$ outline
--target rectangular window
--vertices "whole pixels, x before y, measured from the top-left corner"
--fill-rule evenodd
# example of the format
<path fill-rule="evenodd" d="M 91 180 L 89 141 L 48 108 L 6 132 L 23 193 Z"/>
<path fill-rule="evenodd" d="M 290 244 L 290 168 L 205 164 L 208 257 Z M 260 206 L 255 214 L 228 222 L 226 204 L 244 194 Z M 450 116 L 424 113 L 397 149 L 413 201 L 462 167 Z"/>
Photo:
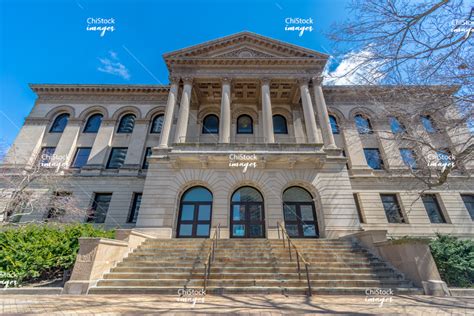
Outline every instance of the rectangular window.
<path fill-rule="evenodd" d="M 411 149 L 405 148 L 401 148 L 400 151 L 401 156 L 404 163 L 404 164 L 412 169 L 416 169 L 417 168 L 416 157 L 414 151 Z"/>
<path fill-rule="evenodd" d="M 462 194 L 461 197 L 464 203 L 466 208 L 468 211 L 470 215 L 472 220 L 474 220 L 474 195 L 470 194 Z"/>
<path fill-rule="evenodd" d="M 92 205 L 90 213 L 88 217 L 87 222 L 98 223 L 104 223 L 111 199 L 112 195 L 111 193 L 95 193 L 94 199 Z"/>
<path fill-rule="evenodd" d="M 380 194 L 381 198 L 386 215 L 387 219 L 389 223 L 405 223 L 398 200 L 396 194 Z"/>
<path fill-rule="evenodd" d="M 367 160 L 368 166 L 375 170 L 379 170 L 383 169 L 383 162 L 380 153 L 379 149 L 375 148 L 364 148 L 364 152 L 366 160 Z"/>
<path fill-rule="evenodd" d="M 78 148 L 77 148 L 75 156 L 72 165 L 71 163 L 71 168 L 81 168 L 85 165 L 86 165 L 91 151 L 91 147 L 80 147 Z"/>
<path fill-rule="evenodd" d="M 72 194 L 71 192 L 54 192 L 49 204 L 49 208 L 47 213 L 46 220 L 52 220 L 57 219 L 66 214 L 66 211 L 71 202 Z"/>
<path fill-rule="evenodd" d="M 142 167 L 142 169 L 148 169 L 149 165 L 149 164 L 148 160 L 152 153 L 152 151 L 151 147 L 147 147 L 146 150 L 144 159 Z"/>
<path fill-rule="evenodd" d="M 432 194 L 426 194 L 422 196 L 422 200 L 428 215 L 430 219 L 431 223 L 446 223 L 446 221 L 443 215 L 438 202 L 436 196 Z"/>
<path fill-rule="evenodd" d="M 365 221 L 362 214 L 362 210 L 360 206 L 360 202 L 359 197 L 357 193 L 355 193 L 353 194 L 354 200 L 358 214 L 359 219 L 360 223 L 365 223 Z"/>
<path fill-rule="evenodd" d="M 51 163 L 53 159 L 53 157 L 56 147 L 43 147 L 41 150 L 41 152 L 37 159 L 37 163 L 42 167 L 51 167 Z"/>
<path fill-rule="evenodd" d="M 117 147 L 113 148 L 112 148 L 109 159 L 107 165 L 106 169 L 118 169 L 124 164 L 127 153 L 127 148 Z"/>
<path fill-rule="evenodd" d="M 142 193 L 134 193 L 131 209 L 128 221 L 130 223 L 136 223 L 140 207 L 142 198 Z"/>

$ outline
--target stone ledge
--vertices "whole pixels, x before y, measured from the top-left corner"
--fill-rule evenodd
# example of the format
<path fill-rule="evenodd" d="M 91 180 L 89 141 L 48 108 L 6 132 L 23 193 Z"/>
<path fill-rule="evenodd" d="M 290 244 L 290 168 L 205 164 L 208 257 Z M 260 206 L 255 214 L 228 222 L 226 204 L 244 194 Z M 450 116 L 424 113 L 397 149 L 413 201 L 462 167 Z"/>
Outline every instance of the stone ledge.
<path fill-rule="evenodd" d="M 63 288 L 59 287 L 21 287 L 19 288 L 6 288 L 0 289 L 0 296 L 3 295 L 58 295 L 62 293 Z"/>

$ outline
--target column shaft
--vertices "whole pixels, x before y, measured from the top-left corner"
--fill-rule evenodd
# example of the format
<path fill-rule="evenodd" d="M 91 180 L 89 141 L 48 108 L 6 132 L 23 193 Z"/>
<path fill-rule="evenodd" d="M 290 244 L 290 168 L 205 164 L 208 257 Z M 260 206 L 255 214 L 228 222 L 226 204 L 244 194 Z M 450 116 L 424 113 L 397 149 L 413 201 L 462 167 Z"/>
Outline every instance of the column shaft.
<path fill-rule="evenodd" d="M 189 119 L 190 104 L 192 85 L 192 80 L 185 80 L 182 95 L 179 109 L 178 118 L 175 135 L 175 143 L 184 143 L 186 140 L 186 136 Z"/>
<path fill-rule="evenodd" d="M 222 91 L 221 106 L 221 110 L 219 126 L 219 143 L 230 143 L 231 114 L 231 99 L 230 101 L 231 93 L 230 80 L 224 79 L 222 82 Z"/>
<path fill-rule="evenodd" d="M 171 129 L 173 122 L 174 113 L 176 105 L 176 99 L 178 90 L 178 86 L 179 82 L 176 78 L 170 78 L 171 84 L 166 107 L 163 125 L 161 133 L 160 142 L 159 147 L 165 148 L 168 147 L 169 140 Z"/>
<path fill-rule="evenodd" d="M 299 82 L 303 109 L 306 129 L 307 137 L 307 141 L 310 143 L 319 143 L 320 141 L 317 132 L 317 127 L 314 112 L 307 81 L 305 80 Z"/>
<path fill-rule="evenodd" d="M 314 92 L 317 111 L 318 118 L 321 125 L 323 139 L 325 147 L 332 148 L 336 148 L 334 137 L 332 131 L 329 120 L 329 116 L 321 85 L 322 78 L 313 78 L 313 86 Z"/>
<path fill-rule="evenodd" d="M 263 125 L 263 132 L 266 143 L 274 143 L 275 141 L 274 137 L 273 124 L 273 119 L 271 101 L 270 93 L 269 80 L 263 80 L 261 85 L 262 103 Z"/>

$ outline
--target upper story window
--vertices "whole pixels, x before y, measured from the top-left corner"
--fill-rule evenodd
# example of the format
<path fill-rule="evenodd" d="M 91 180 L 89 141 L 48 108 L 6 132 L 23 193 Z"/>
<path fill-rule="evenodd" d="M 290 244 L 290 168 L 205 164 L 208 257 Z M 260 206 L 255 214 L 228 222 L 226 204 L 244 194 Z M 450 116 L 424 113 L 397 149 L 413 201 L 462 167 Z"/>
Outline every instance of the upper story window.
<path fill-rule="evenodd" d="M 104 223 L 109 207 L 111 201 L 112 195 L 111 193 L 95 193 L 94 199 L 90 210 L 88 215 L 87 222 L 98 223 Z"/>
<path fill-rule="evenodd" d="M 52 163 L 54 152 L 55 154 L 56 147 L 42 147 L 40 154 L 37 159 L 37 164 L 41 167 L 51 167 L 51 161 Z"/>
<path fill-rule="evenodd" d="M 397 196 L 394 194 L 380 194 L 383 206 L 386 214 L 387 220 L 390 223 L 405 223 L 405 220 L 401 211 L 400 205 L 398 201 Z"/>
<path fill-rule="evenodd" d="M 286 119 L 284 116 L 280 115 L 274 115 L 273 118 L 273 128 L 274 134 L 288 134 L 287 123 Z"/>
<path fill-rule="evenodd" d="M 150 133 L 161 133 L 164 120 L 164 116 L 163 114 L 159 114 L 153 119 Z M 133 130 L 133 127 L 132 128 Z"/>
<path fill-rule="evenodd" d="M 147 147 L 145 152 L 144 161 L 143 159 L 142 169 L 148 169 L 149 165 L 149 159 L 152 154 L 152 149 L 151 147 Z"/>
<path fill-rule="evenodd" d="M 95 114 L 91 116 L 90 116 L 86 123 L 83 133 L 97 133 L 100 127 L 102 120 L 103 117 L 102 114 Z"/>
<path fill-rule="evenodd" d="M 461 194 L 461 197 L 469 214 L 470 214 L 472 220 L 474 220 L 474 194 Z"/>
<path fill-rule="evenodd" d="M 237 122 L 237 134 L 253 134 L 253 121 L 251 117 L 247 115 L 242 115 L 238 117 Z"/>
<path fill-rule="evenodd" d="M 401 156 L 404 163 L 404 164 L 412 169 L 416 169 L 417 167 L 416 157 L 414 152 L 412 149 L 406 148 L 401 148 L 400 151 Z"/>
<path fill-rule="evenodd" d="M 398 119 L 394 117 L 390 117 L 389 120 L 390 125 L 392 133 L 394 134 L 398 134 L 406 132 L 406 128 L 405 127 Z"/>
<path fill-rule="evenodd" d="M 64 130 L 68 122 L 69 116 L 69 114 L 65 113 L 63 113 L 56 117 L 56 118 L 51 126 L 49 133 L 62 133 Z"/>
<path fill-rule="evenodd" d="M 329 120 L 332 132 L 332 134 L 338 134 L 340 133 L 339 128 L 337 121 L 337 120 L 333 115 L 329 115 Z"/>
<path fill-rule="evenodd" d="M 124 164 L 127 152 L 127 148 L 117 147 L 113 148 L 112 148 L 108 162 L 106 168 L 109 169 L 119 169 Z"/>
<path fill-rule="evenodd" d="M 427 115 L 425 116 L 421 116 L 421 119 L 420 117 L 423 126 L 428 133 L 435 133 L 437 130 L 433 121 L 431 117 Z"/>
<path fill-rule="evenodd" d="M 202 130 L 202 134 L 218 134 L 219 132 L 219 119 L 216 115 L 210 114 L 212 115 L 208 115 L 203 119 Z"/>
<path fill-rule="evenodd" d="M 76 153 L 74 157 L 74 159 L 71 165 L 71 168 L 81 168 L 86 165 L 92 148 L 90 147 L 81 147 L 77 148 Z"/>
<path fill-rule="evenodd" d="M 135 119 L 135 115 L 131 114 L 127 114 L 121 118 L 117 131 L 117 133 L 132 133 L 133 131 Z"/>
<path fill-rule="evenodd" d="M 454 159 L 450 150 L 448 149 L 445 149 L 437 151 L 437 156 L 440 164 L 444 166 L 453 166 L 454 164 Z"/>
<path fill-rule="evenodd" d="M 437 195 L 430 194 L 426 194 L 422 196 L 422 200 L 426 210 L 431 223 L 446 223 L 446 221 L 442 212 L 436 196 Z"/>
<path fill-rule="evenodd" d="M 372 169 L 379 170 L 383 169 L 383 162 L 379 149 L 375 148 L 365 148 L 364 151 L 365 156 L 368 164 Z"/>
<path fill-rule="evenodd" d="M 373 133 L 372 127 L 369 119 L 359 114 L 354 117 L 355 119 L 356 126 L 359 134 L 369 134 Z"/>

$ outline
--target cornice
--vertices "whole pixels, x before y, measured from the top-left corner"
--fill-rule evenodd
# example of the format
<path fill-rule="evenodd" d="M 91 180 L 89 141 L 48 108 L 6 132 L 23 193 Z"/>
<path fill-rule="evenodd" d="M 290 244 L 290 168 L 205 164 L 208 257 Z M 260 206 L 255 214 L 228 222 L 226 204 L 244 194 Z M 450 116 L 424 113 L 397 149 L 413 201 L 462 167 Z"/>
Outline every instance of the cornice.
<path fill-rule="evenodd" d="M 169 90 L 169 85 L 106 85 L 108 84 L 100 85 L 65 84 L 29 84 L 30 88 L 38 95 L 47 94 L 63 94 L 67 93 L 74 94 L 124 94 L 167 94 Z"/>

